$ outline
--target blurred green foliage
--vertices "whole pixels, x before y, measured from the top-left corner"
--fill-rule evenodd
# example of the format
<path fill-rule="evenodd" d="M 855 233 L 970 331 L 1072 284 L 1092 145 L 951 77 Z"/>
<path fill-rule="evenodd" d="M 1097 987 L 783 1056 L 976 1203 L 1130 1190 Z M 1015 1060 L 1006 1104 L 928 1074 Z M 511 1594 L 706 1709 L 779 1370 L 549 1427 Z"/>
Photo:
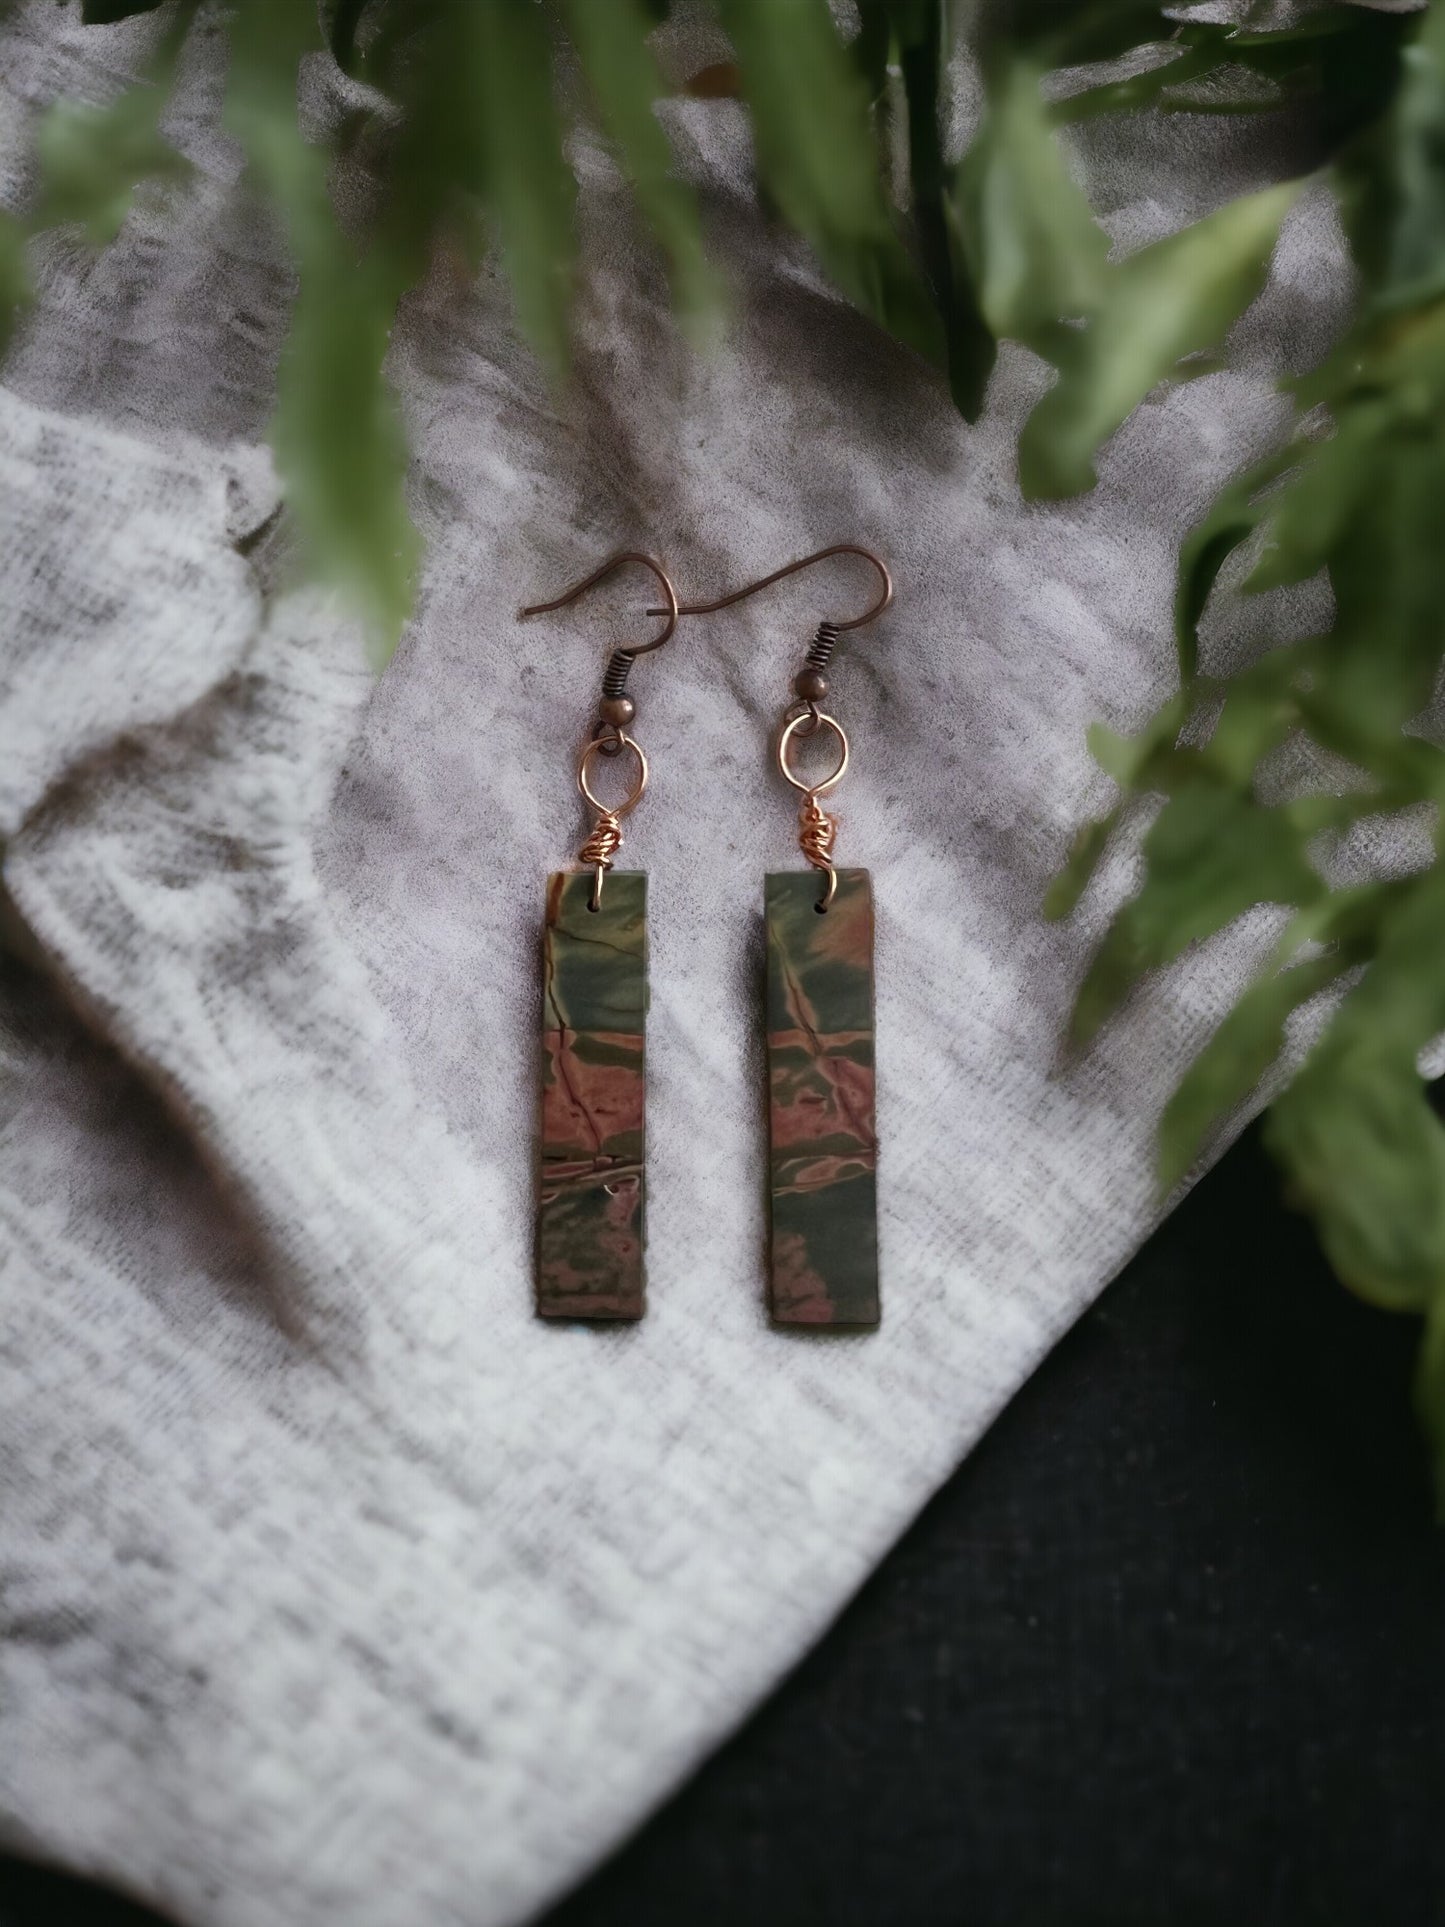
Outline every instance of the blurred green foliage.
<path fill-rule="evenodd" d="M 1113 114 L 1311 114 L 1360 277 L 1352 329 L 1321 367 L 1290 386 L 1298 425 L 1287 445 L 1224 491 L 1180 553 L 1177 599 L 1178 693 L 1134 738 L 1094 731 L 1093 750 L 1122 793 L 1108 818 L 1085 827 L 1046 908 L 1068 915 L 1135 797 L 1156 798 L 1138 891 L 1113 920 L 1079 994 L 1073 1031 L 1086 1042 L 1149 972 L 1263 902 L 1281 907 L 1273 957 L 1187 1074 L 1162 1123 L 1161 1181 L 1172 1185 L 1279 1061 L 1291 1017 L 1326 991 L 1343 992 L 1301 1069 L 1272 1104 L 1268 1140 L 1347 1284 L 1425 1321 L 1419 1396 L 1445 1493 L 1445 1131 L 1428 1105 L 1418 1055 L 1445 1027 L 1445 758 L 1422 726 L 1440 678 L 1445 552 L 1435 526 L 1445 488 L 1445 10 L 1402 16 L 1324 3 L 1284 31 L 1185 22 L 1135 1 L 859 0 L 851 39 L 822 0 L 716 0 L 753 130 L 763 198 L 852 302 L 943 372 L 963 414 L 979 413 L 1000 339 L 1023 343 L 1057 372 L 1020 436 L 1019 475 L 1027 496 L 1059 498 L 1091 487 L 1099 449 L 1153 387 L 1216 366 L 1233 323 L 1263 287 L 1279 226 L 1302 182 L 1254 193 L 1123 259 L 1113 256 L 1058 138 L 1069 124 Z M 576 267 L 567 129 L 590 115 L 616 148 L 687 325 L 705 330 L 721 299 L 694 196 L 676 176 L 655 104 L 666 88 L 650 39 L 668 0 L 331 0 L 249 0 L 231 7 L 226 120 L 287 234 L 298 272 L 294 322 L 279 374 L 273 445 L 316 572 L 346 587 L 389 648 L 409 609 L 418 547 L 403 502 L 405 447 L 383 366 L 396 304 L 441 245 L 474 261 L 494 244 L 512 285 L 518 323 L 547 365 L 565 369 Z M 31 210 L 0 222 L 0 308 L 23 306 L 27 235 L 71 223 L 101 244 L 118 230 L 139 183 L 184 173 L 164 136 L 163 105 L 195 0 L 167 0 L 152 71 L 106 108 L 56 104 L 40 126 Z M 1227 680 L 1200 670 L 1197 631 L 1222 570 L 1243 550 L 1247 593 L 1328 573 L 1337 612 L 1329 633 L 1275 648 Z M 343 226 L 329 190 L 334 155 L 302 137 L 296 71 L 308 54 L 332 58 L 376 88 L 380 194 L 364 228 Z M 1400 880 L 1339 881 L 1341 839 L 1413 810 L 1431 854 Z M 947 64 L 964 43 L 983 79 L 982 111 L 962 159 L 947 152 L 941 105 Z M 1336 777 L 1283 796 L 1260 776 L 1285 746 L 1316 748 Z M 90 22 L 156 10 L 159 0 L 83 0 Z"/>
<path fill-rule="evenodd" d="M 1278 1063 L 1289 1018 L 1330 987 L 1345 991 L 1298 1073 L 1271 1105 L 1266 1137 L 1344 1281 L 1375 1303 L 1420 1314 L 1425 1332 L 1417 1395 L 1445 1495 L 1445 1128 L 1430 1106 L 1417 1061 L 1445 1028 L 1445 758 L 1428 727 L 1440 680 L 1445 563 L 1435 526 L 1445 482 L 1445 14 L 1436 6 L 1407 21 L 1355 23 L 1319 16 L 1319 35 L 1351 33 L 1364 51 L 1340 87 L 1365 88 L 1374 111 L 1335 121 L 1343 133 L 1330 170 L 1362 283 L 1354 324 L 1323 365 L 1291 385 L 1299 419 L 1294 439 L 1223 493 L 1181 551 L 1176 608 L 1181 692 L 1130 742 L 1096 731 L 1095 752 L 1126 792 L 1164 799 L 1144 838 L 1145 880 L 1113 922 L 1078 996 L 1075 1033 L 1086 1040 L 1127 997 L 1140 976 L 1264 902 L 1288 912 L 1269 962 L 1187 1074 L 1162 1120 L 1161 1173 L 1166 1185 L 1184 1176 L 1217 1127 Z M 1276 647 L 1228 681 L 1201 672 L 1197 628 L 1220 572 L 1239 549 L 1249 564 L 1245 594 L 1328 573 L 1335 616 L 1329 633 Z M 1411 811 L 1422 851 L 1414 874 L 1385 882 L 1351 882 L 1341 844 Z M 1259 780 L 1273 756 L 1312 747 L 1335 778 L 1286 795 Z M 1060 914 L 1073 904 L 1106 843 L 1108 823 L 1088 826 L 1050 907 Z"/>

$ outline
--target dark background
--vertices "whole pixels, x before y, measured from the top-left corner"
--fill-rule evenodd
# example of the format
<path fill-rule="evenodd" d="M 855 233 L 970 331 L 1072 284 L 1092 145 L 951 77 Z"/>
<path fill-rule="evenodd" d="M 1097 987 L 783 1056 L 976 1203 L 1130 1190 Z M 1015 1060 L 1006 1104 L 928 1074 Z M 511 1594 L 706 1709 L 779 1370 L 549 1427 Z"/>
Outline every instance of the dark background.
<path fill-rule="evenodd" d="M 612 1862 L 546 1920 L 552 1927 L 1445 1927 L 1445 1561 L 1409 1403 L 1414 1329 L 1356 1303 L 1331 1278 L 1304 1223 L 1285 1212 L 1253 1131 L 1199 1187 L 1053 1354 L 816 1650 L 761 1713 Z M 0 1927 L 144 1927 L 152 1915 L 52 1874 L 0 1860 Z"/>

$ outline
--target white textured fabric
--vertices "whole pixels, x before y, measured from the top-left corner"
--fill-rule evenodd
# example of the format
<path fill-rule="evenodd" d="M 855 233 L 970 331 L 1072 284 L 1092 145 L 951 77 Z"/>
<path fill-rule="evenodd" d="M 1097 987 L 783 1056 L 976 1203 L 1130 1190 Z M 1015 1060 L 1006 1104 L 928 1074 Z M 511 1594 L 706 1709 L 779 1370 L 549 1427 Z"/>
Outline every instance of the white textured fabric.
<path fill-rule="evenodd" d="M 1150 1142 L 1162 1100 L 1248 967 L 1251 931 L 1212 944 L 1144 993 L 1086 1061 L 1064 1064 L 1057 1040 L 1125 857 L 1069 928 L 1044 926 L 1038 903 L 1076 825 L 1109 794 L 1083 750 L 1088 721 L 1136 722 L 1169 688 L 1172 553 L 1218 483 L 1283 423 L 1272 377 L 1316 353 L 1337 321 L 1343 281 L 1327 202 L 1313 194 L 1289 222 L 1268 296 L 1237 330 L 1235 367 L 1149 402 L 1109 451 L 1093 495 L 1052 509 L 1019 503 L 1011 449 L 1043 371 L 1009 351 L 977 429 L 958 421 L 937 378 L 852 313 L 755 210 L 742 114 L 728 101 L 665 109 L 736 293 L 728 339 L 701 360 L 679 346 L 611 166 L 583 150 L 586 279 L 575 380 L 553 395 L 514 341 L 500 284 L 435 285 L 406 305 L 393 357 L 416 453 L 412 500 L 430 545 L 417 620 L 377 684 L 344 622 L 314 593 L 268 587 L 235 546 L 271 506 L 260 444 L 288 283 L 214 130 L 215 74 L 200 48 L 174 129 L 200 170 L 188 197 L 144 204 L 99 263 L 57 246 L 0 402 L 0 786 L 8 888 L 41 958 L 6 966 L 0 1124 L 0 1543 L 5 1643 L 0 1708 L 0 1839 L 114 1881 L 204 1927 L 498 1927 L 530 1916 L 629 1830 L 798 1658 L 1058 1335 L 1135 1248 L 1155 1217 Z M 649 1317 L 628 1331 L 543 1327 L 529 1310 L 537 944 L 543 874 L 567 861 L 582 830 L 570 770 L 604 657 L 638 586 L 525 629 L 511 615 L 623 545 L 659 550 L 687 596 L 713 592 L 825 542 L 872 541 L 895 568 L 896 609 L 839 651 L 833 694 L 854 738 L 839 857 L 871 868 L 877 888 L 883 1331 L 825 1343 L 773 1334 L 764 1320 L 759 919 L 762 872 L 795 861 L 793 805 L 772 771 L 768 736 L 812 624 L 853 596 L 845 567 L 680 632 L 633 677 L 655 780 L 623 858 L 651 873 Z M 1152 238 L 1282 165 L 1248 126 L 1172 121 L 1091 156 L 1092 187 L 1121 241 Z M 1 61 L 13 161 L 36 103 L 113 86 L 145 29 L 85 30 L 40 0 L 10 26 Z M 1217 650 L 1320 619 L 1315 591 L 1257 602 Z"/>

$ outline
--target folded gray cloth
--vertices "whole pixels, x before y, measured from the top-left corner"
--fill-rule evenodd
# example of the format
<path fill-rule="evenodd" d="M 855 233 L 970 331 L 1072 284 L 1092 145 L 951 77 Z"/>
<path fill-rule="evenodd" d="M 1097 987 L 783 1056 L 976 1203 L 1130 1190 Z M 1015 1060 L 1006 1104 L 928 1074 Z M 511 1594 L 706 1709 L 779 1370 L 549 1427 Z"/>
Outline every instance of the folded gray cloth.
<path fill-rule="evenodd" d="M 0 804 L 7 884 L 41 964 L 5 968 L 0 1164 L 1 1840 L 103 1877 L 206 1927 L 498 1927 L 530 1916 L 631 1829 L 793 1664 L 1156 1217 L 1151 1142 L 1161 1103 L 1257 955 L 1264 915 L 1149 986 L 1084 1062 L 1059 1055 L 1072 989 L 1132 859 L 1119 855 L 1074 925 L 1046 927 L 1038 906 L 1073 831 L 1110 793 L 1084 752 L 1086 723 L 1137 721 L 1168 689 L 1174 547 L 1226 475 L 1281 430 L 1275 375 L 1316 353 L 1337 323 L 1344 281 L 1328 197 L 1310 193 L 1287 225 L 1268 295 L 1237 330 L 1231 368 L 1150 400 L 1108 450 L 1094 494 L 1052 509 L 1019 502 L 1013 441 L 1045 374 L 1027 354 L 1005 353 L 984 421 L 965 427 L 935 376 L 852 312 L 754 206 L 744 116 L 728 101 L 665 108 L 736 296 L 728 338 L 701 359 L 679 346 L 611 164 L 583 145 L 585 291 L 575 380 L 554 394 L 514 338 L 499 282 L 431 287 L 405 305 L 393 357 L 416 455 L 411 496 L 429 546 L 418 614 L 390 670 L 374 683 L 350 627 L 318 592 L 276 588 L 243 553 L 274 499 L 260 444 L 288 281 L 213 123 L 214 48 L 194 52 L 175 131 L 199 170 L 188 197 L 144 205 L 98 263 L 58 245 L 0 401 Z M 796 863 L 794 806 L 773 769 L 769 735 L 811 627 L 858 592 L 846 564 L 679 631 L 633 678 L 655 779 L 621 859 L 651 874 L 649 1317 L 626 1331 L 541 1326 L 529 1304 L 542 878 L 568 862 L 583 828 L 571 774 L 607 647 L 637 633 L 638 585 L 525 628 L 513 616 L 624 545 L 662 553 L 686 596 L 712 595 L 825 542 L 871 542 L 895 569 L 895 609 L 839 650 L 833 702 L 854 737 L 838 855 L 875 876 L 884 1329 L 822 1344 L 774 1334 L 764 1318 L 759 909 L 763 871 Z M 1154 237 L 1287 164 L 1257 128 L 1181 120 L 1094 137 L 1093 190 L 1122 244 Z M 144 28 L 86 29 L 40 0 L 15 16 L 0 51 L 12 168 L 36 103 L 113 86 Z M 1246 640 L 1319 621 L 1318 588 L 1251 604 Z"/>

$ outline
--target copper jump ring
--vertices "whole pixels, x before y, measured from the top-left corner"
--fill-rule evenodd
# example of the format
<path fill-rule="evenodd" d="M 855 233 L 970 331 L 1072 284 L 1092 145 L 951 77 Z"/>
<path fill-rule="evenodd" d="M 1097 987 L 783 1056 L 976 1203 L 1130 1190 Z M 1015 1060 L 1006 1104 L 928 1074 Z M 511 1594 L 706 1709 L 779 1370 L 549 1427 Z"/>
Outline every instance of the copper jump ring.
<path fill-rule="evenodd" d="M 620 818 L 625 817 L 634 809 L 645 791 L 649 776 L 649 766 L 645 754 L 634 738 L 619 729 L 614 736 L 593 736 L 586 744 L 579 759 L 577 777 L 579 791 L 594 810 Z M 608 744 L 614 744 L 613 755 L 625 750 L 631 750 L 637 759 L 637 774 L 634 786 L 625 799 L 616 805 L 608 805 L 595 795 L 588 781 L 588 767 L 593 754 L 606 753 Z"/>
<path fill-rule="evenodd" d="M 824 712 L 813 710 L 811 714 L 812 727 L 803 731 L 800 726 L 811 718 L 808 710 L 785 721 L 777 746 L 778 765 L 785 779 L 797 790 L 814 796 L 824 794 L 833 789 L 845 774 L 849 761 L 849 742 L 845 731 L 834 717 Z M 800 733 L 807 737 L 815 734 L 818 727 L 830 728 L 839 743 L 839 759 L 832 772 L 819 781 L 808 781 L 796 773 L 790 765 L 789 752 L 794 736 Z"/>

